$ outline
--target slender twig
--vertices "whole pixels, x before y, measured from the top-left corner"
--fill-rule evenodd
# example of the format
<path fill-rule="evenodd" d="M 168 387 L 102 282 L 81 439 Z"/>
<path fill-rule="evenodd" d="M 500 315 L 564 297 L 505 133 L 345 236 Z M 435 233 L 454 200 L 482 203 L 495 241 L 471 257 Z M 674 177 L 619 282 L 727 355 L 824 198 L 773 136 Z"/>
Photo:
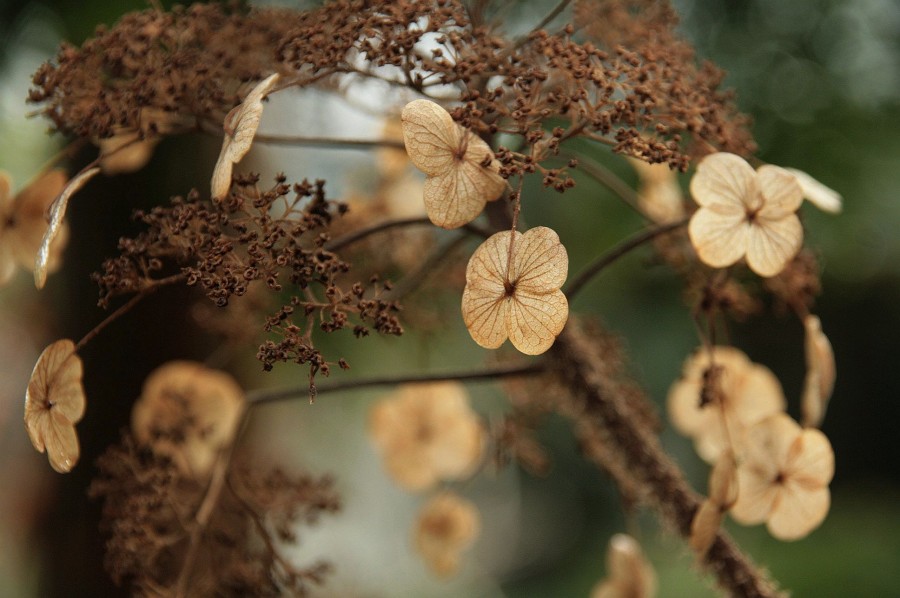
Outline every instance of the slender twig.
<path fill-rule="evenodd" d="M 376 233 L 393 228 L 409 226 L 424 225 L 430 225 L 431 221 L 426 217 L 415 217 L 413 218 L 397 219 L 384 221 L 365 228 L 360 229 L 338 238 L 332 240 L 325 244 L 324 248 L 329 251 L 337 251 L 364 238 Z M 461 228 L 477 236 L 484 238 L 490 237 L 490 233 L 481 228 L 470 223 L 465 225 Z"/>
<path fill-rule="evenodd" d="M 405 149 L 404 141 L 395 139 L 357 139 L 347 138 L 292 136 L 286 136 L 267 134 L 256 134 L 253 142 L 272 145 L 302 146 L 359 149 L 366 149 L 374 147 L 386 147 L 400 149 Z"/>
<path fill-rule="evenodd" d="M 571 0 L 562 0 L 549 12 L 526 34 L 518 38 L 513 44 L 507 54 L 510 54 L 514 51 L 519 48 L 527 42 L 531 35 L 538 31 L 543 29 L 557 17 L 571 2 Z"/>
<path fill-rule="evenodd" d="M 613 172 L 598 162 L 582 154 L 563 149 L 560 152 L 560 157 L 574 158 L 578 160 L 578 169 L 597 181 L 611 191 L 637 212 L 643 215 L 643 211 L 639 207 L 639 201 L 638 194 L 627 184 Z"/>
<path fill-rule="evenodd" d="M 641 231 L 617 245 L 599 257 L 589 265 L 563 289 L 566 296 L 570 299 L 582 289 L 590 280 L 604 269 L 634 249 L 660 236 L 681 228 L 687 223 L 687 218 L 676 222 Z"/>
<path fill-rule="evenodd" d="M 403 375 L 393 375 L 356 379 L 317 386 L 317 395 L 330 392 L 356 390 L 366 388 L 404 384 L 419 384 L 444 381 L 466 381 L 471 382 L 497 379 L 506 377 L 525 376 L 541 373 L 546 368 L 542 362 L 519 364 L 508 366 L 499 366 L 482 370 Z M 278 390 L 257 390 L 247 394 L 247 402 L 254 405 L 302 397 L 309 398 L 309 384 L 298 387 Z"/>

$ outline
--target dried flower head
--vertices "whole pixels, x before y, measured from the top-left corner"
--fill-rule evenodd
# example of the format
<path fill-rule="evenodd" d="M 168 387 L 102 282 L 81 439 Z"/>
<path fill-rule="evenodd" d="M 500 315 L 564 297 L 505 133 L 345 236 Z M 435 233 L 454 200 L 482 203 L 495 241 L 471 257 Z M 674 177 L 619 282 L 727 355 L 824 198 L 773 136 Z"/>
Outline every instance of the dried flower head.
<path fill-rule="evenodd" d="M 374 443 L 382 454 L 388 472 L 399 485 L 411 491 L 421 491 L 432 487 L 441 480 L 456 480 L 465 478 L 473 473 L 479 464 L 483 450 L 485 431 L 478 416 L 470 407 L 467 393 L 459 383 L 443 382 L 426 385 L 413 385 L 401 387 L 391 397 L 383 399 L 373 406 L 369 418 L 369 431 Z"/>
<path fill-rule="evenodd" d="M 410 159 L 416 167 L 427 175 L 424 190 L 424 198 L 427 214 L 433 223 L 447 229 L 457 228 L 471 221 L 479 215 L 487 202 L 498 198 L 506 186 L 506 181 L 499 174 L 499 165 L 487 144 L 472 132 L 456 123 L 444 108 L 430 100 L 415 100 L 404 107 L 401 115 L 404 139 Z"/>
<path fill-rule="evenodd" d="M 701 348 L 685 362 L 682 378 L 673 384 L 668 395 L 668 410 L 673 424 L 678 431 L 693 438 L 696 451 L 707 462 L 714 463 L 726 448 L 730 447 L 740 456 L 746 429 L 751 425 L 773 414 L 784 410 L 786 404 L 781 386 L 774 374 L 765 366 L 751 362 L 743 352 L 731 347 L 717 346 L 710 351 Z"/>
<path fill-rule="evenodd" d="M 153 372 L 145 381 L 141 396 L 132 409 L 132 431 L 138 442 L 171 459 L 184 476 L 201 479 L 208 473 L 218 452 L 232 440 L 244 408 L 243 392 L 234 379 L 226 373 L 209 369 L 196 362 L 176 361 L 165 364 Z"/>
<path fill-rule="evenodd" d="M 414 532 L 414 545 L 433 573 L 442 578 L 452 576 L 459 568 L 461 552 L 473 544 L 480 531 L 480 520 L 478 511 L 473 503 L 453 493 L 445 492 L 432 498 L 422 509 L 417 520 Z"/>
<path fill-rule="evenodd" d="M 823 433 L 815 429 L 803 429 L 786 414 L 776 414 L 756 424 L 749 430 L 746 450 L 738 469 L 739 497 L 731 511 L 733 518 L 740 523 L 750 525 L 766 522 L 771 535 L 782 540 L 795 540 L 804 537 L 821 524 L 828 512 L 830 504 L 830 492 L 828 486 L 834 474 L 834 455 L 831 445 Z"/>
<path fill-rule="evenodd" d="M 565 326 L 568 316 L 568 302 L 560 288 L 565 281 L 568 270 L 568 255 L 557 234 L 548 227 L 536 227 L 524 233 L 505 231 L 493 235 L 480 246 L 471 257 L 466 272 L 466 285 L 462 299 L 462 315 L 471 336 L 480 346 L 491 349 L 498 348 L 508 338 L 517 349 L 525 354 L 536 355 L 547 351 Z"/>
<path fill-rule="evenodd" d="M 795 176 L 784 169 L 770 165 L 763 165 L 756 171 L 742 158 L 733 154 L 722 152 L 706 156 L 699 164 L 690 184 L 691 194 L 701 207 L 692 217 L 689 226 L 690 239 L 701 260 L 708 265 L 719 268 L 730 266 L 745 256 L 749 267 L 760 276 L 769 277 L 778 274 L 801 247 L 803 236 L 802 225 L 795 213 L 802 202 L 803 194 Z"/>
<path fill-rule="evenodd" d="M 802 190 L 803 197 L 818 208 L 824 211 L 837 214 L 842 211 L 842 196 L 836 191 L 823 184 L 805 172 L 794 168 L 784 168 L 789 172 L 795 176 Z"/>
<path fill-rule="evenodd" d="M 40 452 L 46 451 L 51 465 L 56 472 L 67 473 L 77 464 L 80 451 L 75 425 L 81 420 L 85 409 L 85 395 L 82 383 L 83 368 L 81 360 L 75 352 L 75 345 L 71 340 L 63 339 L 50 344 L 41 354 L 34 368 L 26 393 L 24 418 L 26 429 L 35 448 Z"/>
<path fill-rule="evenodd" d="M 656 575 L 651 565 L 645 558 L 637 541 L 630 536 L 623 534 L 616 534 L 611 538 L 607 555 L 607 578 L 594 587 L 591 594 L 591 598 L 651 598 L 656 595 L 657 587 Z"/>
<path fill-rule="evenodd" d="M 241 160 L 249 151 L 261 120 L 263 109 L 263 101 L 278 81 L 279 74 L 275 73 L 262 80 L 248 93 L 243 102 L 230 111 L 224 121 L 224 137 L 222 147 L 211 179 L 211 197 L 215 200 L 222 200 L 231 188 L 233 166 Z"/>
<path fill-rule="evenodd" d="M 822 331 L 820 318 L 811 314 L 804 317 L 805 339 L 805 348 L 807 369 L 801 402 L 802 412 L 802 422 L 804 427 L 818 427 L 824 419 L 828 403 L 834 387 L 836 372 L 835 360 L 832 347 L 828 339 Z"/>
<path fill-rule="evenodd" d="M 638 206 L 647 217 L 654 222 L 660 224 L 675 222 L 682 219 L 685 214 L 683 196 L 676 172 L 666 164 L 662 163 L 653 164 L 634 158 L 628 158 L 639 177 L 638 196 Z"/>
<path fill-rule="evenodd" d="M 11 179 L 5 172 L 0 171 L 0 285 L 6 284 L 13 276 L 18 266 L 30 271 L 34 269 L 36 257 L 47 228 L 46 211 L 65 186 L 67 178 L 63 170 L 50 170 L 45 172 L 14 196 L 11 195 Z M 59 267 L 61 253 L 66 241 L 66 231 L 64 227 L 50 249 L 47 267 L 51 272 Z"/>

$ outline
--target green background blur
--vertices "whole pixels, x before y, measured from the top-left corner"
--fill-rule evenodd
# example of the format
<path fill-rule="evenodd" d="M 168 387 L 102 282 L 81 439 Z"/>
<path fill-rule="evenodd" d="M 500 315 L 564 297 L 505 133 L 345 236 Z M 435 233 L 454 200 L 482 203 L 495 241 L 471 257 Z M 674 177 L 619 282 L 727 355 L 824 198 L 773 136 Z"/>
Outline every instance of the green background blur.
<path fill-rule="evenodd" d="M 796 596 L 900 596 L 900 367 L 900 4 L 894 0 L 769 0 L 751 1 L 687 0 L 675 3 L 683 17 L 683 31 L 697 46 L 698 54 L 726 68 L 742 109 L 752 115 L 762 161 L 802 169 L 844 195 L 844 213 L 835 216 L 802 207 L 808 245 L 820 251 L 824 290 L 816 309 L 835 350 L 838 367 L 837 385 L 823 429 L 834 445 L 837 462 L 831 514 L 819 530 L 795 544 L 776 542 L 761 528 L 729 527 L 743 547 Z M 70 211 L 72 234 L 65 267 L 39 295 L 23 272 L 0 297 L 0 596 L 74 596 L 117 595 L 102 569 L 102 540 L 96 531 L 99 506 L 84 497 L 96 456 L 118 437 L 144 377 L 156 365 L 173 358 L 204 358 L 207 342 L 182 308 L 189 294 L 167 290 L 107 330 L 84 353 L 89 412 L 78 428 L 83 447 L 82 464 L 69 476 L 52 475 L 44 457 L 34 454 L 20 421 L 22 392 L 39 349 L 57 337 L 77 338 L 102 318 L 88 275 L 114 250 L 118 236 L 135 232 L 130 212 L 206 183 L 219 143 L 211 138 L 167 139 L 144 172 L 92 182 Z M 625 522 L 612 484 L 579 457 L 566 422 L 553 421 L 542 434 L 555 462 L 549 477 L 538 480 L 513 471 L 464 489 L 482 508 L 486 531 L 460 580 L 443 586 L 426 579 L 398 528 L 419 502 L 386 483 L 360 429 L 375 393 L 357 393 L 335 400 L 267 407 L 254 424 L 261 453 L 322 470 L 336 470 L 343 481 L 349 523 L 327 519 L 304 548 L 330 552 L 339 570 L 349 563 L 365 568 L 372 584 L 326 586 L 326 594 L 386 595 L 584 596 L 604 573 L 605 544 L 612 533 L 637 532 L 660 576 L 660 597 L 709 595 L 711 585 L 698 575 L 680 541 L 656 528 L 651 517 Z M 98 23 L 113 23 L 122 12 L 147 7 L 140 0 L 15 2 L 0 1 L 0 162 L 20 186 L 57 150 L 59 139 L 45 136 L 46 122 L 24 118 L 29 76 L 63 38 L 80 44 Z M 573 303 L 574 311 L 595 314 L 625 337 L 635 373 L 659 404 L 697 340 L 675 276 L 638 253 L 610 269 Z M 600 186 L 580 177 L 577 190 L 562 197 L 529 189 L 525 209 L 529 222 L 555 227 L 568 247 L 573 272 L 641 225 L 638 218 Z M 427 334 L 353 344 L 344 352 L 358 374 L 474 366 L 485 358 L 458 324 L 439 344 Z M 768 314 L 733 329 L 733 342 L 779 375 L 795 416 L 804 372 L 802 328 L 795 319 Z M 663 441 L 701 490 L 707 472 L 686 441 L 667 430 Z M 495 384 L 473 386 L 474 402 L 488 418 L 503 410 L 502 398 Z M 551 4 L 523 1 L 509 27 L 519 30 L 538 20 Z M 623 160 L 601 153 L 597 158 L 632 184 L 635 177 Z M 251 357 L 236 366 L 248 386 L 271 383 L 258 376 Z M 378 572 L 374 552 L 396 551 L 397 567 Z M 491 530 L 517 529 L 516 543 L 491 536 Z M 282 367 L 273 379 L 285 384 L 299 374 Z M 512 500 L 518 520 L 503 521 Z M 349 431 L 334 437 L 335 427 Z"/>

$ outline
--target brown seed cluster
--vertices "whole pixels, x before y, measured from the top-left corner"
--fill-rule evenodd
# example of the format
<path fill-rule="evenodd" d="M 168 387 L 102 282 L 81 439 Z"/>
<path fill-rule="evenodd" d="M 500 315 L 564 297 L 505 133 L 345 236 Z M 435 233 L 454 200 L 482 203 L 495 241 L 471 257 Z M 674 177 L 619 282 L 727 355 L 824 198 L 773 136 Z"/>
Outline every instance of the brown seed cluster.
<path fill-rule="evenodd" d="M 120 256 L 105 261 L 101 271 L 93 275 L 101 290 L 100 304 L 105 307 L 114 296 L 139 292 L 172 277 L 182 277 L 188 285 L 200 288 L 220 308 L 245 295 L 253 285 L 262 286 L 285 301 L 280 309 L 265 320 L 264 331 L 278 337 L 261 345 L 257 356 L 267 370 L 276 363 L 290 361 L 311 366 L 311 375 L 320 372 L 327 375 L 329 363 L 313 345 L 312 333 L 317 321 L 320 331 L 335 332 L 352 326 L 355 336 L 366 336 L 371 328 L 383 334 L 400 335 L 403 330 L 396 316 L 400 306 L 380 297 L 387 286 L 374 277 L 366 283 L 344 281 L 351 265 L 327 248 L 329 225 L 343 212 L 344 205 L 325 199 L 324 182 L 290 184 L 282 177 L 267 191 L 258 190 L 256 176 L 238 179 L 232 192 L 221 203 L 202 201 L 197 192 L 173 200 L 171 205 L 137 213 L 137 218 L 149 228 L 135 238 L 119 240 Z"/>
<path fill-rule="evenodd" d="M 98 461 L 99 475 L 90 486 L 89 495 L 103 500 L 101 531 L 108 537 L 105 565 L 116 584 L 128 587 L 137 595 L 175 595 L 176 587 L 182 595 L 277 596 L 286 591 L 303 596 L 311 587 L 320 585 L 332 567 L 323 561 L 304 568 L 295 567 L 281 555 L 281 544 L 296 542 L 298 526 L 315 524 L 322 515 L 337 512 L 341 506 L 331 478 L 308 475 L 289 475 L 278 469 L 260 472 L 258 467 L 234 467 L 225 482 L 210 518 L 200 534 L 195 531 L 200 524 L 194 516 L 208 492 L 205 484 L 181 476 L 174 462 L 138 445 L 132 437 L 125 435 L 121 444 L 112 446 Z M 182 573 L 188 553 L 193 561 L 190 571 Z"/>

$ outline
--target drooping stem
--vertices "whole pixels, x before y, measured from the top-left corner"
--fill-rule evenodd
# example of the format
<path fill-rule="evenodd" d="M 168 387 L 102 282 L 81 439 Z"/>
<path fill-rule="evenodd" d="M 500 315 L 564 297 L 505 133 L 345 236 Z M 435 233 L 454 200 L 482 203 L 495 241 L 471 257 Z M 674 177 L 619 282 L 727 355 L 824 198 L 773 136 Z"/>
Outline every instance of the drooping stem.
<path fill-rule="evenodd" d="M 324 247 L 327 251 L 337 251 L 351 244 L 361 240 L 371 235 L 394 228 L 412 226 L 427 225 L 431 225 L 431 221 L 426 217 L 416 217 L 410 218 L 387 220 L 352 232 L 327 242 Z M 490 233 L 473 224 L 469 223 L 460 228 L 485 239 Z"/>
<path fill-rule="evenodd" d="M 637 212 L 643 215 L 643 211 L 639 208 L 638 195 L 634 190 L 613 172 L 598 162 L 580 153 L 563 149 L 559 152 L 561 157 L 574 158 L 578 160 L 578 169 L 597 181 L 615 194 L 626 204 Z"/>

